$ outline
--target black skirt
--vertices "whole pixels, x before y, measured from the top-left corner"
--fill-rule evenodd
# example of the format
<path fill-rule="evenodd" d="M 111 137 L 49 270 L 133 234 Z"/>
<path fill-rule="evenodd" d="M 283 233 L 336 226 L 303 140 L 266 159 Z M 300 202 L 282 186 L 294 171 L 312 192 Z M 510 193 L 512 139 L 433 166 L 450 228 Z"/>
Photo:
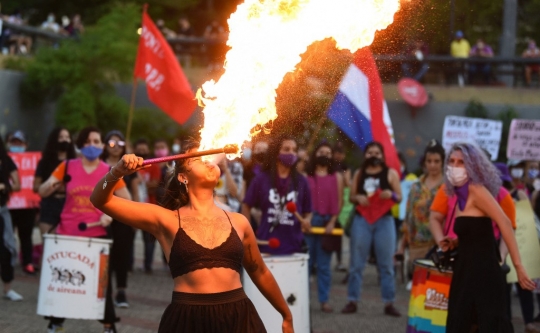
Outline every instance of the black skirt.
<path fill-rule="evenodd" d="M 171 304 L 167 308 L 162 316 L 158 333 L 178 333 L 182 332 L 199 333 L 220 333 L 224 332 L 253 333 L 266 333 L 266 330 L 254 306 L 247 296 L 242 288 L 218 293 L 204 294 L 173 292 Z"/>

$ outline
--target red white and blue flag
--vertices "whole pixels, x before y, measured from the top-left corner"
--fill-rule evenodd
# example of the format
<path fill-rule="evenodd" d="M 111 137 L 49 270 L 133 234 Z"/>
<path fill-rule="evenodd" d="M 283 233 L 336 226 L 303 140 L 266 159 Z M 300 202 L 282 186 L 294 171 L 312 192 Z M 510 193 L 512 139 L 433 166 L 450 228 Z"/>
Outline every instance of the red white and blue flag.
<path fill-rule="evenodd" d="M 387 106 L 384 98 L 380 76 L 370 49 L 366 47 L 357 51 L 353 61 L 342 80 L 338 91 L 327 113 L 328 118 L 332 120 L 354 143 L 363 149 L 369 142 L 376 141 L 384 146 L 386 164 L 400 173 L 400 165 L 393 139 L 393 130 Z"/>

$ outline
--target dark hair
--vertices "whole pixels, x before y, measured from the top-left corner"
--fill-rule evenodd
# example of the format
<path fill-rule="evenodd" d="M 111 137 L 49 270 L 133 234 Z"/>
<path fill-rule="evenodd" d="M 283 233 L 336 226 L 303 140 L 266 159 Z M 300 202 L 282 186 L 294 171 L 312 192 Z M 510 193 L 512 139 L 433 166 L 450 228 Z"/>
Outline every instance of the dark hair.
<path fill-rule="evenodd" d="M 49 134 L 45 147 L 42 153 L 42 159 L 48 161 L 56 161 L 58 158 L 58 151 L 57 147 L 59 134 L 64 130 L 69 131 L 64 127 L 55 127 Z M 74 146 L 73 141 L 71 141 L 68 149 L 66 159 L 72 159 L 76 157 L 75 149 Z"/>
<path fill-rule="evenodd" d="M 109 154 L 108 150 L 105 148 L 108 146 L 108 142 L 111 138 L 111 137 L 115 136 L 119 137 L 121 141 L 125 141 L 125 138 L 122 132 L 118 130 L 114 130 L 107 133 L 104 140 L 105 146 L 102 153 L 100 157 L 100 159 L 104 161 L 108 158 Z M 121 155 L 124 155 L 126 152 L 126 146 L 122 146 L 124 147 L 121 147 L 122 151 Z"/>
<path fill-rule="evenodd" d="M 178 175 L 187 171 L 187 159 L 174 160 L 174 166 L 168 169 L 165 184 L 165 192 L 159 204 L 163 207 L 172 210 L 176 210 L 189 203 L 189 197 L 186 188 L 178 179 Z M 189 139 L 181 143 L 182 150 L 181 153 L 185 153 L 191 150 L 199 147 L 200 144 L 197 140 Z"/>
<path fill-rule="evenodd" d="M 138 145 L 143 144 L 149 146 L 149 141 L 144 138 L 139 138 L 138 141 L 137 139 L 133 145 L 134 150 Z"/>
<path fill-rule="evenodd" d="M 276 181 L 277 171 L 277 164 L 279 153 L 281 149 L 283 142 L 290 140 L 296 143 L 296 139 L 292 136 L 286 134 L 278 137 L 271 141 L 269 145 L 268 151 L 266 155 L 266 159 L 263 164 L 263 170 L 270 174 L 272 179 L 272 186 L 275 188 L 277 185 Z M 290 173 L 294 188 L 296 189 L 298 186 L 298 180 L 300 176 L 294 164 L 291 168 L 291 173 Z"/>
<path fill-rule="evenodd" d="M 420 160 L 420 167 L 424 169 L 425 165 L 427 154 L 439 154 L 441 158 L 441 162 L 444 162 L 446 156 L 444 147 L 435 139 L 432 139 L 428 144 L 425 149 L 423 155 Z"/>
<path fill-rule="evenodd" d="M 80 149 L 84 147 L 85 144 L 89 137 L 90 133 L 95 132 L 99 134 L 102 141 L 102 136 L 100 131 L 97 127 L 93 126 L 89 126 L 84 128 L 79 132 L 76 142 L 75 140 L 76 147 Z"/>
<path fill-rule="evenodd" d="M 309 163 L 307 168 L 306 169 L 306 173 L 310 176 L 314 176 L 315 174 L 316 164 L 315 159 L 316 161 L 316 154 L 319 149 L 323 147 L 329 147 L 333 155 L 334 152 L 333 149 L 329 143 L 327 142 L 322 142 L 314 149 L 311 155 Z M 335 163 L 332 157 L 330 157 L 330 164 L 328 167 L 328 174 L 333 174 L 335 171 Z"/>
<path fill-rule="evenodd" d="M 402 172 L 401 176 L 404 177 L 409 173 L 407 163 L 404 154 L 401 152 L 397 152 L 397 155 L 400 162 L 405 166 L 404 169 L 403 174 Z"/>
<path fill-rule="evenodd" d="M 153 141 L 154 146 L 155 144 L 163 142 L 164 143 L 168 146 L 168 143 L 166 139 L 162 138 L 159 138 Z"/>
<path fill-rule="evenodd" d="M 4 141 L 0 135 L 0 158 L 1 164 L 0 166 L 4 166 L 8 165 L 7 160 L 10 158 L 7 152 Z"/>

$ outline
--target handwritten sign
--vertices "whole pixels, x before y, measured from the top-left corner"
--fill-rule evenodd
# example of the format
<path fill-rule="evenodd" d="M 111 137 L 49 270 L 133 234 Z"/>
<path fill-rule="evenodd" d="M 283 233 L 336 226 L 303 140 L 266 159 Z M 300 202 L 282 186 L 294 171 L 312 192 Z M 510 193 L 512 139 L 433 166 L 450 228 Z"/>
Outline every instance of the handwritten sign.
<path fill-rule="evenodd" d="M 540 120 L 513 119 L 511 123 L 508 140 L 507 152 L 507 156 L 509 159 L 522 160 L 540 160 Z"/>
<path fill-rule="evenodd" d="M 37 208 L 39 207 L 40 199 L 39 195 L 33 191 L 33 186 L 34 176 L 38 163 L 41 158 L 41 152 L 26 152 L 24 153 L 9 153 L 9 155 L 17 166 L 21 187 L 21 191 L 10 193 L 10 199 L 7 205 L 9 209 L 16 209 Z"/>
<path fill-rule="evenodd" d="M 528 200 L 524 200 L 516 202 L 516 220 L 517 228 L 515 232 L 516 239 L 522 263 L 530 278 L 540 278 L 540 245 L 534 219 L 534 213 Z M 518 281 L 516 272 L 511 259 L 508 255 L 507 262 L 511 269 L 510 273 L 507 276 L 507 282 L 512 283 Z"/>
<path fill-rule="evenodd" d="M 453 116 L 447 116 L 444 123 L 442 140 L 442 144 L 446 150 L 449 150 L 452 145 L 456 142 L 475 142 L 489 153 L 492 160 L 496 160 L 498 155 L 502 132 L 502 122 L 493 120 Z"/>

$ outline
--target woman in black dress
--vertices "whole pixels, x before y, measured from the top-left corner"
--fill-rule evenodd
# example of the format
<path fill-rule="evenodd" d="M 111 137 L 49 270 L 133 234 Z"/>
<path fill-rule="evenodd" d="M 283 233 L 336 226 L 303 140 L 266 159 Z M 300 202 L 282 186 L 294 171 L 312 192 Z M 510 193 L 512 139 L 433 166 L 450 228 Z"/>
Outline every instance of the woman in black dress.
<path fill-rule="evenodd" d="M 431 223 L 430 228 L 436 241 L 444 251 L 457 247 L 458 255 L 453 267 L 454 272 L 450 290 L 446 333 L 468 333 L 477 324 L 479 332 L 500 333 L 513 332 L 513 327 L 506 311 L 507 302 L 505 289 L 506 277 L 501 267 L 501 260 L 494 234 L 494 228 L 498 228 L 506 244 L 515 267 L 520 285 L 524 289 L 532 290 L 535 286 L 534 282 L 529 278 L 522 264 L 510 221 L 500 208 L 495 199 L 501 185 L 501 181 L 497 170 L 482 151 L 476 145 L 468 143 L 454 143 L 446 160 L 446 186 L 449 196 L 457 195 L 457 203 L 454 213 L 456 217 L 453 229 L 459 239 L 451 239 L 443 235 L 442 226 L 436 223 Z"/>
<path fill-rule="evenodd" d="M 257 287 L 283 318 L 282 329 L 284 333 L 293 333 L 292 315 L 273 276 L 266 266 L 259 252 L 255 236 L 247 219 L 241 214 L 224 212 L 215 205 L 213 192 L 221 174 L 216 164 L 203 161 L 200 157 L 176 161 L 174 169 L 168 180 L 167 193 L 163 201 L 163 207 L 151 204 L 134 202 L 113 196 L 114 182 L 142 167 L 143 159 L 134 155 L 125 155 L 96 186 L 91 197 L 92 203 L 103 212 L 124 223 L 151 233 L 159 242 L 167 259 L 174 281 L 172 301 L 163 314 L 159 329 L 159 333 L 190 332 L 240 332 L 245 333 L 266 332 L 262 322 L 251 302 L 244 293 L 240 279 L 242 265 Z M 188 143 L 181 145 L 188 151 L 196 151 L 198 143 Z"/>

